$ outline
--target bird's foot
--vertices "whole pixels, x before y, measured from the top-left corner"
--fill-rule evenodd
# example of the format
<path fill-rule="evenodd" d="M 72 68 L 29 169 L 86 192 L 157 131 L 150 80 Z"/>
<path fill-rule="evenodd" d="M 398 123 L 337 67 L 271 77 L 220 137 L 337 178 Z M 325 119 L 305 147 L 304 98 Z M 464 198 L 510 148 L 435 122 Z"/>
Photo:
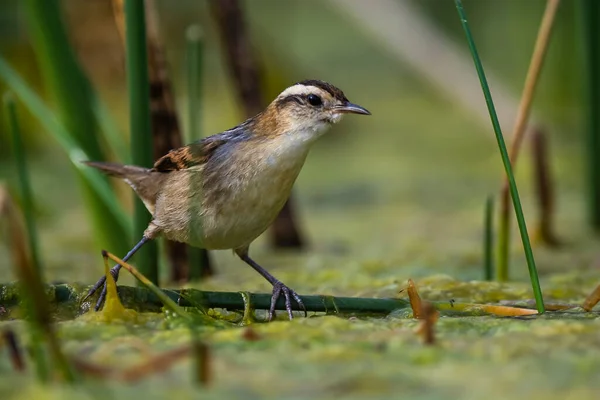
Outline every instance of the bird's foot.
<path fill-rule="evenodd" d="M 285 298 L 285 306 L 290 320 L 293 320 L 291 300 L 293 298 L 299 306 L 300 308 L 304 310 L 305 317 L 307 316 L 307 312 L 304 304 L 300 297 L 296 292 L 285 285 L 281 282 L 277 281 L 273 286 L 272 296 L 270 308 L 268 316 L 268 321 L 272 320 L 275 314 L 275 307 L 279 297 L 283 294 Z"/>
<path fill-rule="evenodd" d="M 102 290 L 94 308 L 95 312 L 99 310 L 106 298 L 107 292 L 106 276 L 102 276 L 96 283 L 88 292 L 82 301 L 83 303 L 90 297 L 96 293 L 102 286 Z M 110 272 L 115 282 L 118 280 L 120 266 L 116 266 L 112 268 L 111 267 Z"/>

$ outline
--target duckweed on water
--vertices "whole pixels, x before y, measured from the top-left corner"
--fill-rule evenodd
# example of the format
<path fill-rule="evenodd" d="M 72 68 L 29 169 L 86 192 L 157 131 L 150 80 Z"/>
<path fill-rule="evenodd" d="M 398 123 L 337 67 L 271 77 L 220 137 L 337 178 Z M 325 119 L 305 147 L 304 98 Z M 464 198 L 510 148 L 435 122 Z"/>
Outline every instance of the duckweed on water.
<path fill-rule="evenodd" d="M 436 345 L 426 348 L 416 333 L 420 323 L 409 315 L 395 312 L 387 316 L 342 316 L 315 314 L 291 321 L 279 320 L 269 323 L 249 321 L 252 331 L 250 340 L 246 328 L 238 326 L 241 314 L 227 322 L 219 310 L 211 310 L 209 314 L 219 318 L 207 318 L 198 335 L 211 346 L 213 378 L 205 398 L 306 398 L 352 394 L 372 398 L 389 398 L 391 393 L 401 393 L 414 399 L 458 397 L 469 398 L 504 398 L 515 393 L 525 396 L 530 387 L 541 388 L 532 399 L 564 399 L 571 392 L 590 399 L 600 380 L 600 320 L 598 312 L 585 313 L 580 310 L 523 318 L 475 317 L 442 315 L 435 325 Z M 191 336 L 188 324 L 169 323 L 166 313 L 142 312 L 125 309 L 125 316 L 104 319 L 85 314 L 75 318 L 62 318 L 57 327 L 66 352 L 105 367 L 122 368 L 143 362 L 149 357 L 190 343 Z M 527 290 L 519 284 L 491 284 L 487 282 L 461 282 L 433 275 L 416 282 L 423 300 L 455 298 L 457 302 L 468 298 L 528 300 Z M 191 377 L 193 361 L 187 356 L 167 369 L 144 380 L 136 388 L 135 395 L 153 399 L 177 393 L 182 396 L 199 393 Z M 95 389 L 108 394 L 105 383 L 87 379 L 80 389 L 49 388 L 41 398 L 73 399 L 91 396 Z M 6 387 L 7 379 L 0 379 L 0 391 L 12 396 L 33 395 L 40 392 L 35 384 L 24 392 Z M 110 393 L 126 396 L 132 389 L 125 384 L 111 384 Z M 3 350 L 0 354 L 0 370 L 3 376 L 13 375 Z M 32 375 L 17 378 L 25 385 L 32 385 Z M 10 287 L 2 286 L 3 300 L 10 297 Z M 8 322 L 20 332 L 21 321 Z M 57 306 L 57 316 L 68 315 Z M 16 306 L 13 302 L 8 308 L 11 314 Z M 125 295 L 125 304 L 132 300 Z"/>

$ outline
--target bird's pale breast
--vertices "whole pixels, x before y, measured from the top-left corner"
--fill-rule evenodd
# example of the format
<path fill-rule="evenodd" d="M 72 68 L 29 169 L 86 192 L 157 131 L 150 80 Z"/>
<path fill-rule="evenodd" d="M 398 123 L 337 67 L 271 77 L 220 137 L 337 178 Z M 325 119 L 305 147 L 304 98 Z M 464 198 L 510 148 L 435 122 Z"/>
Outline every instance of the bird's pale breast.
<path fill-rule="evenodd" d="M 163 235 L 169 239 L 185 242 L 195 246 L 211 249 L 233 249 L 247 246 L 269 227 L 287 200 L 308 153 L 308 146 L 302 143 L 274 142 L 267 148 L 242 144 L 248 149 L 238 148 L 223 162 L 196 168 L 174 172 L 172 178 L 167 181 L 157 201 L 154 222 L 161 227 Z"/>

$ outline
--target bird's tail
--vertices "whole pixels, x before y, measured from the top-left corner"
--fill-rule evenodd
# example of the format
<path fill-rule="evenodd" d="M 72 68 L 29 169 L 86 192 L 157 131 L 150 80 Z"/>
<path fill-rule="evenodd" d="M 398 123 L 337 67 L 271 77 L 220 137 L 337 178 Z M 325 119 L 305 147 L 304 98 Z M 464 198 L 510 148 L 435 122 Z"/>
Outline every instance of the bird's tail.
<path fill-rule="evenodd" d="M 100 170 L 108 175 L 116 177 L 121 179 L 131 186 L 144 203 L 150 212 L 153 213 L 159 187 L 159 183 L 156 179 L 152 179 L 153 172 L 150 169 L 137 166 L 106 162 L 85 161 L 82 163 Z"/>
<path fill-rule="evenodd" d="M 149 175 L 150 171 L 149 169 L 141 167 L 129 165 L 125 165 L 116 163 L 106 162 L 84 161 L 83 163 L 89 166 L 96 168 L 109 175 L 117 177 L 125 180 L 126 179 L 137 176 L 139 177 Z"/>

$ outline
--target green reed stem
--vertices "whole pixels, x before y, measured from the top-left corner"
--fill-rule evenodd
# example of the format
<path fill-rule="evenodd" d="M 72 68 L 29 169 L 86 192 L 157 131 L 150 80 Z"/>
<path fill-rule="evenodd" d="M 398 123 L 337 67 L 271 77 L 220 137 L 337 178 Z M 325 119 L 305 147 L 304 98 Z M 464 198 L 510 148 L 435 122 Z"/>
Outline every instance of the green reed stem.
<path fill-rule="evenodd" d="M 202 105 L 201 102 L 201 88 L 203 65 L 203 50 L 202 31 L 199 25 L 195 24 L 188 27 L 186 33 L 187 89 L 188 103 L 188 134 L 187 141 L 191 142 L 202 138 L 200 126 Z"/>
<path fill-rule="evenodd" d="M 32 357 L 36 366 L 36 372 L 38 379 L 42 382 L 48 382 L 51 376 L 43 346 L 45 342 L 48 346 L 57 371 L 62 374 L 65 381 L 73 382 L 76 378 L 62 350 L 54 329 L 49 303 L 44 284 L 38 270 L 33 263 L 25 232 L 21 223 L 21 211 L 15 206 L 9 193 L 0 186 L 0 216 L 2 220 L 0 226 L 8 240 L 8 249 L 11 254 L 15 273 L 18 278 L 17 293 L 22 301 L 20 303 L 25 313 L 32 352 Z M 0 304 L 10 305 L 8 301 L 0 300 Z M 0 288 L 0 298 L 2 293 Z"/>
<path fill-rule="evenodd" d="M 31 187 L 27 162 L 27 157 L 24 149 L 21 132 L 17 117 L 15 103 L 12 94 L 6 94 L 4 97 L 4 104 L 8 118 L 9 128 L 12 140 L 12 149 L 16 162 L 20 193 L 22 201 L 22 206 L 26 227 L 26 231 L 31 259 L 33 266 L 42 277 L 43 269 L 39 253 L 39 246 L 37 229 L 35 224 L 34 197 Z"/>
<path fill-rule="evenodd" d="M 516 183 L 501 129 L 483 67 L 475 45 L 461 0 L 454 0 L 468 43 L 482 88 L 494 130 L 504 166 L 509 182 L 510 192 L 517 219 L 529 271 L 530 278 L 538 312 L 542 314 L 545 310 L 541 288 L 529 237 Z"/>
<path fill-rule="evenodd" d="M 600 113 L 597 111 L 600 110 L 600 27 L 597 25 L 600 20 L 600 3 L 595 0 L 584 0 L 583 5 L 583 13 L 585 34 L 586 58 L 588 78 L 587 102 L 588 130 L 588 147 L 589 189 L 589 208 L 590 222 L 593 229 L 600 233 Z"/>
<path fill-rule="evenodd" d="M 511 216 L 510 209 L 504 210 L 505 205 L 508 209 L 509 207 L 508 203 L 503 203 L 501 200 L 500 205 L 501 212 L 499 212 L 498 225 L 497 251 L 496 268 L 496 281 L 505 282 L 509 280 L 510 249 L 510 236 L 511 222 L 510 218 Z M 501 197 L 505 194 L 501 193 Z"/>
<path fill-rule="evenodd" d="M 172 290 L 168 289 L 157 289 L 182 307 L 220 308 L 244 312 L 250 303 L 254 309 L 269 310 L 271 302 L 271 293 L 211 292 L 192 289 Z M 310 296 L 300 295 L 307 311 L 313 312 L 385 315 L 395 311 L 404 310 L 409 313 L 412 307 L 407 299 L 391 298 L 376 298 L 340 297 L 317 295 Z M 488 315 L 514 315 L 533 314 L 531 309 L 482 304 L 464 303 L 449 301 L 432 301 L 433 306 L 444 315 L 465 315 L 469 316 Z M 147 307 L 153 309 L 164 304 L 156 295 L 144 287 L 135 287 L 119 285 L 119 295 L 125 307 Z M 48 285 L 48 291 L 54 294 L 53 304 L 69 307 L 78 303 L 79 299 L 87 293 L 87 288 L 82 288 L 80 293 L 72 286 L 68 284 Z M 18 294 L 13 289 L 14 283 L 0 284 L 0 302 L 4 302 L 9 307 L 19 302 Z M 281 311 L 286 311 L 285 299 L 279 298 L 274 309 Z M 292 303 L 292 309 L 296 311 L 303 311 L 296 303 Z"/>
<path fill-rule="evenodd" d="M 7 112 L 9 128 L 12 139 L 12 147 L 17 166 L 17 171 L 19 178 L 19 182 L 20 194 L 22 198 L 22 208 L 25 220 L 27 241 L 28 241 L 29 259 L 34 270 L 41 275 L 42 269 L 39 253 L 39 249 L 37 237 L 37 230 L 35 226 L 34 217 L 33 195 L 31 190 L 27 165 L 27 161 L 22 141 L 20 128 L 16 114 L 15 104 L 11 94 L 7 93 L 4 97 L 4 104 Z M 31 353 L 34 362 L 37 377 L 40 382 L 47 382 L 49 379 L 49 369 L 42 344 L 44 337 L 36 323 L 33 320 L 28 324 L 31 343 Z M 29 298 L 24 302 L 26 311 L 32 316 L 33 299 Z M 16 236 L 20 233 L 12 228 L 11 236 Z M 12 242 L 25 239 L 13 237 Z M 23 291 L 23 295 L 28 297 L 22 285 L 20 290 Z M 13 251 L 19 246 L 12 243 Z M 22 262 L 28 262 L 23 259 Z"/>
<path fill-rule="evenodd" d="M 126 50 L 126 64 L 130 109 L 131 158 L 134 164 L 145 167 L 151 167 L 153 163 L 153 149 L 149 97 L 149 83 L 144 0 L 125 0 Z M 158 284 L 158 268 L 157 245 L 152 240 L 136 253 L 136 262 L 139 266 L 140 271 L 154 284 Z M 140 199 L 136 197 L 135 201 L 134 222 L 134 243 L 138 241 L 151 220 L 151 216 Z"/>
<path fill-rule="evenodd" d="M 493 280 L 494 265 L 493 250 L 494 249 L 493 236 L 494 228 L 493 230 L 494 221 L 493 217 L 494 213 L 494 198 L 491 194 L 486 201 L 485 208 L 484 239 L 484 279 L 488 281 Z"/>
<path fill-rule="evenodd" d="M 50 373 L 43 344 L 44 336 L 37 327 L 33 327 L 31 323 L 30 325 L 31 327 L 29 331 L 31 343 L 31 356 L 34 362 L 37 379 L 41 382 L 48 382 L 50 379 Z"/>
<path fill-rule="evenodd" d="M 202 32 L 199 25 L 195 24 L 188 27 L 186 34 L 187 88 L 188 104 L 188 128 L 187 141 L 191 142 L 199 139 L 203 136 L 200 127 L 202 106 L 201 101 L 201 89 L 203 58 L 203 51 Z M 210 271 L 206 271 L 208 267 L 206 250 L 188 246 L 189 274 L 190 281 L 199 280 L 204 276 L 210 275 Z"/>
<path fill-rule="evenodd" d="M 104 156 L 93 108 L 94 90 L 81 67 L 70 43 L 63 19 L 60 0 L 23 0 L 22 4 L 27 23 L 28 33 L 44 80 L 44 84 L 53 98 L 56 108 L 51 118 L 58 118 L 73 142 L 77 144 L 91 160 L 102 161 Z M 94 238 L 99 246 L 108 247 L 117 251 L 128 251 L 127 246 L 119 235 L 122 233 L 121 222 L 115 219 L 106 203 L 100 200 L 90 182 L 78 171 L 78 176 L 86 204 L 86 209 L 94 227 Z M 96 179 L 104 180 L 108 184 L 108 177 L 102 176 Z M 13 89 L 17 95 L 17 90 Z"/>
<path fill-rule="evenodd" d="M 272 293 L 252 293 L 203 291 L 195 289 L 184 289 L 178 290 L 158 289 L 180 306 L 185 307 L 220 308 L 243 311 L 247 308 L 247 302 L 251 303 L 253 308 L 258 309 L 269 310 L 272 297 Z M 319 295 L 308 296 L 300 295 L 307 311 L 315 312 L 384 314 L 401 309 L 410 309 L 410 304 L 408 300 L 395 298 L 377 298 L 339 297 Z M 147 306 L 164 305 L 163 301 L 154 293 L 143 287 L 135 287 L 119 285 L 119 295 L 125 306 L 140 306 L 142 302 Z M 84 294 L 73 293 L 73 288 L 67 284 L 51 285 L 57 303 L 68 303 L 81 298 Z M 10 293 L 10 290 L 1 290 L 10 287 L 11 284 L 0 284 L 0 300 L 9 305 L 16 303 L 18 299 L 1 297 L 3 292 Z M 279 298 L 275 305 L 275 310 L 286 311 L 285 298 Z M 304 311 L 294 301 L 291 305 L 294 311 Z M 436 307 L 442 303 L 449 304 L 449 302 L 435 302 Z"/>

